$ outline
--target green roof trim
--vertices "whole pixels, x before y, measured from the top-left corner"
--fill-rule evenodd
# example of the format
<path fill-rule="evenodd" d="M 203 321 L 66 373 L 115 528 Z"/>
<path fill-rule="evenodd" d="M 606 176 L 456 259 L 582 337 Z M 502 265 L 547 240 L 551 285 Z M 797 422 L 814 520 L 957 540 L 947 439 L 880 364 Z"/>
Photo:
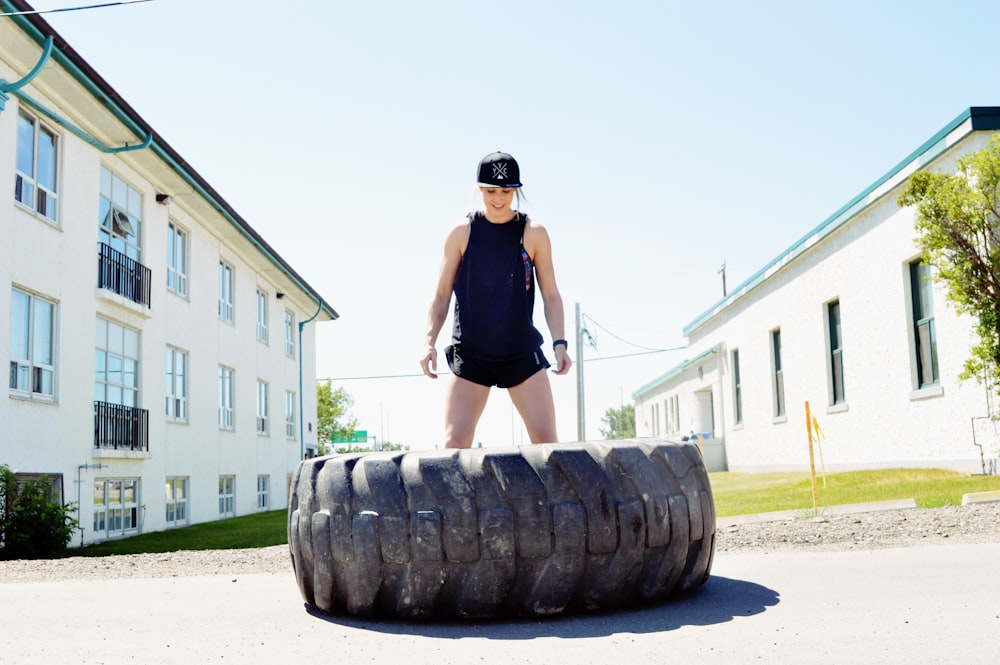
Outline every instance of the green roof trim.
<path fill-rule="evenodd" d="M 705 351 L 691 359 L 683 361 L 663 375 L 641 387 L 632 393 L 632 397 L 633 401 L 645 393 L 649 392 L 661 386 L 681 374 L 692 366 L 697 364 L 706 358 L 717 353 L 714 347 Z"/>
<path fill-rule="evenodd" d="M 815 244 L 838 229 L 863 210 L 880 199 L 911 173 L 927 165 L 963 138 L 975 131 L 1000 131 L 1000 107 L 969 107 L 879 179 L 806 234 L 782 253 L 683 328 L 682 334 L 687 337 L 707 323 L 729 306 L 765 282 L 773 275 L 803 254 Z"/>

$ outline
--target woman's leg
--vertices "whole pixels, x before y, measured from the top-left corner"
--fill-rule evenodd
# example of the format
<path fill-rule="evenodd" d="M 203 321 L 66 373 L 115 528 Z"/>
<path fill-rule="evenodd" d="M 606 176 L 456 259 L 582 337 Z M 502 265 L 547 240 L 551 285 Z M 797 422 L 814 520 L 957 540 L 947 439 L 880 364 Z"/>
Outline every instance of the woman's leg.
<path fill-rule="evenodd" d="M 558 442 L 555 414 L 554 402 L 548 377 L 546 372 L 543 368 L 521 383 L 508 389 L 510 396 L 524 423 L 532 443 L 553 443 Z"/>
<path fill-rule="evenodd" d="M 490 392 L 490 388 L 453 375 L 446 395 L 445 420 L 446 448 L 469 448 L 472 444 L 477 424 L 484 410 Z"/>

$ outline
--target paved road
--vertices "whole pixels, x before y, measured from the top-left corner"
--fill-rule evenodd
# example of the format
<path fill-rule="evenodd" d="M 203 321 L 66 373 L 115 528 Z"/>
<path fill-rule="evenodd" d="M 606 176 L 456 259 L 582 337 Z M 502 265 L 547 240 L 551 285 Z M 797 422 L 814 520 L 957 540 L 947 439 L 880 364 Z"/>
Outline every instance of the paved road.
<path fill-rule="evenodd" d="M 379 663 L 600 665 L 734 663 L 867 665 L 879 663 L 992 665 L 1000 661 L 1000 544 L 952 545 L 873 551 L 837 552 L 725 553 L 717 556 L 710 581 L 692 596 L 657 606 L 592 616 L 533 621 L 416 624 L 326 617 L 307 612 L 291 574 L 0 584 L 0 663 L 112 663 Z"/>

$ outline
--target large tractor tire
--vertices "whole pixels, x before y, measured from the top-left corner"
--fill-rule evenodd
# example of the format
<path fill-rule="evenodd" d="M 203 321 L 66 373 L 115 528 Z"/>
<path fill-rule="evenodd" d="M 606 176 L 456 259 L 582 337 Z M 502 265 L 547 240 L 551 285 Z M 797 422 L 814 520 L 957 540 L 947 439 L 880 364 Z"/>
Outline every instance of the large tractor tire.
<path fill-rule="evenodd" d="M 293 476 L 289 508 L 288 538 L 294 570 L 303 598 L 309 604 L 327 613 L 415 619 L 529 617 L 606 609 L 659 601 L 678 591 L 691 591 L 708 579 L 714 553 L 715 515 L 709 480 L 698 446 L 690 443 L 676 444 L 655 438 L 487 449 L 345 454 L 304 460 Z"/>

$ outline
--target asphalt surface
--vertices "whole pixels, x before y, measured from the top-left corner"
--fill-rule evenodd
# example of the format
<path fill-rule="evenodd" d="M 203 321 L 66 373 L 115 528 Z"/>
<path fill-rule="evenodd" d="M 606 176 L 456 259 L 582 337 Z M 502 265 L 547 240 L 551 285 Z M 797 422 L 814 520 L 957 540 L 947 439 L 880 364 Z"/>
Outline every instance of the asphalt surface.
<path fill-rule="evenodd" d="M 1000 548 L 999 544 L 961 544 L 868 551 L 741 553 L 717 554 L 710 580 L 694 594 L 659 605 L 604 614 L 525 621 L 419 623 L 335 617 L 310 612 L 301 600 L 293 573 L 0 584 L 0 663 L 324 663 L 545 664 L 738 663 L 863 665 L 881 663 L 991 665 L 1000 661 Z"/>

